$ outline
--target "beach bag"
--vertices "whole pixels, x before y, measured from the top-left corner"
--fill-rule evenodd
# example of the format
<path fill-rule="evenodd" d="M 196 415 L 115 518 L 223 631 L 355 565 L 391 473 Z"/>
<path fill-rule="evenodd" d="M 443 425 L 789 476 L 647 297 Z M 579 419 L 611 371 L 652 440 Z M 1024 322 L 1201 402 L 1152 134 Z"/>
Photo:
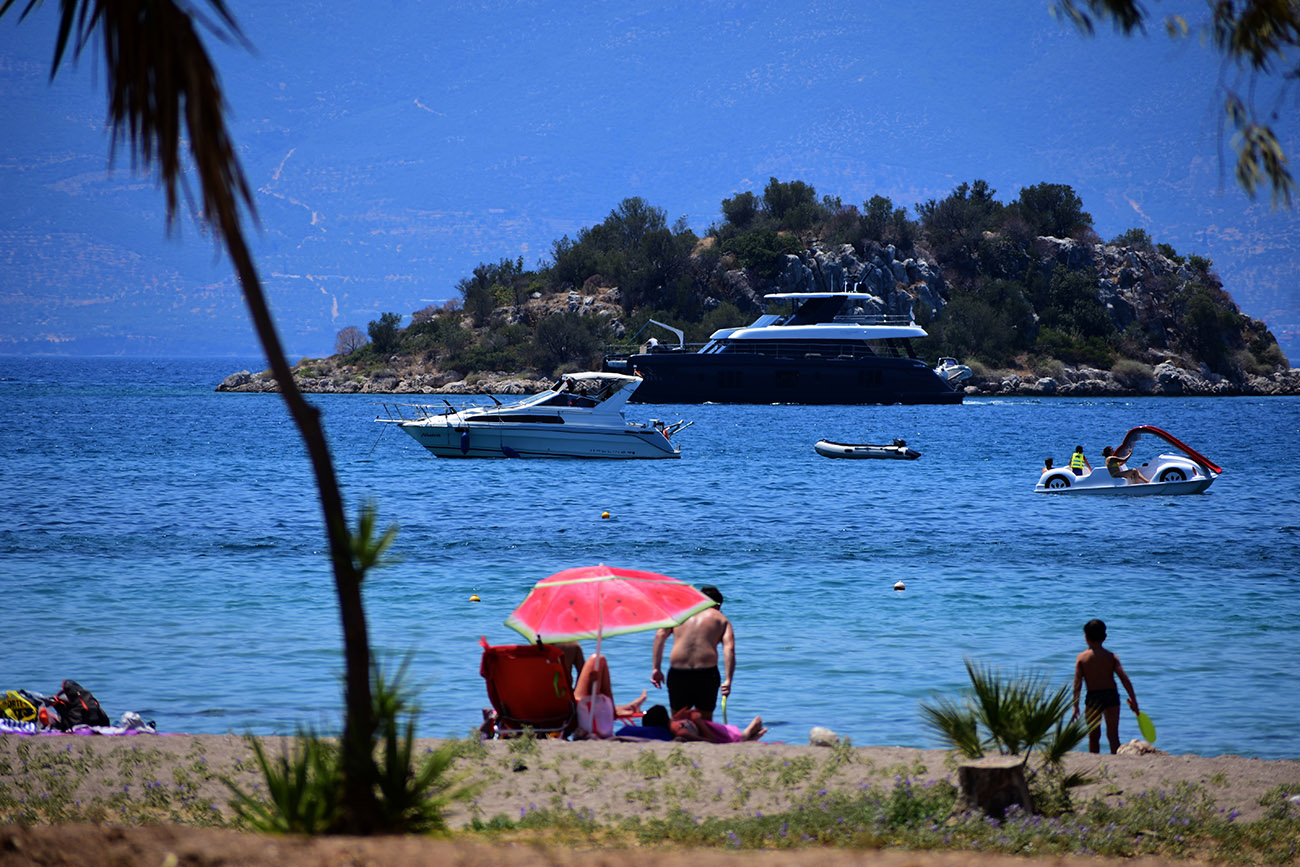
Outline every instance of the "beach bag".
<path fill-rule="evenodd" d="M 109 718 L 91 693 L 72 680 L 63 680 L 61 691 L 54 697 L 51 703 L 58 714 L 58 727 L 65 731 L 79 725 L 96 726 L 111 726 Z"/>
<path fill-rule="evenodd" d="M 594 738 L 603 739 L 612 737 L 614 728 L 615 711 L 612 699 L 606 695 L 598 693 L 594 696 L 586 696 L 576 699 L 576 709 L 579 728 L 588 733 Z"/>
<path fill-rule="evenodd" d="M 37 720 L 38 714 L 38 709 L 37 705 L 18 691 L 8 690 L 0 699 L 0 717 L 22 722 L 33 722 Z"/>

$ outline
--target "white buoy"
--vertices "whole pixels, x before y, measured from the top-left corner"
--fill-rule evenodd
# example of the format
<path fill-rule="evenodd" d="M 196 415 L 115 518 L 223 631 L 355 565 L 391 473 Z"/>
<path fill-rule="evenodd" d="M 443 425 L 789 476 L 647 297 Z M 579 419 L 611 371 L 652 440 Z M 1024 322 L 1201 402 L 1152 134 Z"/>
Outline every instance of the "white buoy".
<path fill-rule="evenodd" d="M 893 589 L 896 591 L 904 591 L 905 587 L 904 582 L 900 580 L 893 585 Z"/>

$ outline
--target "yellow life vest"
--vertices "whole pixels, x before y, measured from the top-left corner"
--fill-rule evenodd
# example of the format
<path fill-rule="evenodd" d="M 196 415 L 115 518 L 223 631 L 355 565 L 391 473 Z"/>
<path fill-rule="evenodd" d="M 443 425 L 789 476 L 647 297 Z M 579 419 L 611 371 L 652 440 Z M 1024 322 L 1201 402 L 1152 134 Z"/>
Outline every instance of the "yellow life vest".
<path fill-rule="evenodd" d="M 1081 469 L 1085 467 L 1086 461 L 1084 454 L 1077 451 L 1072 454 L 1070 465 L 1072 469 Z"/>

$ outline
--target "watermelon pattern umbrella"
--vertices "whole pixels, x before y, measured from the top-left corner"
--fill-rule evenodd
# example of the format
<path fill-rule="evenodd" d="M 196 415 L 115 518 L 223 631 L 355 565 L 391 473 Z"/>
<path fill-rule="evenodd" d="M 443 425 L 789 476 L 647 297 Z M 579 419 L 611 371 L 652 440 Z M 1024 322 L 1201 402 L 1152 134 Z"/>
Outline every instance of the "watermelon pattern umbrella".
<path fill-rule="evenodd" d="M 697 589 L 677 579 L 653 572 L 612 567 L 601 564 L 563 570 L 538 582 L 505 622 L 532 643 L 570 641 L 595 638 L 598 656 L 602 637 L 676 626 L 695 614 L 717 604 Z"/>
<path fill-rule="evenodd" d="M 530 642 L 556 642 L 596 638 L 596 657 L 601 656 L 601 640 L 606 635 L 618 635 L 659 628 L 671 628 L 716 603 L 697 589 L 677 579 L 652 572 L 611 567 L 601 564 L 564 570 L 539 581 L 504 623 L 522 634 Z M 595 734 L 599 729 L 597 706 L 598 677 L 592 681 L 591 695 L 585 699 L 588 719 L 584 727 Z M 606 724 L 611 727 L 602 737 L 612 733 L 613 707 L 611 699 Z M 580 705 L 579 720 L 584 717 Z"/>

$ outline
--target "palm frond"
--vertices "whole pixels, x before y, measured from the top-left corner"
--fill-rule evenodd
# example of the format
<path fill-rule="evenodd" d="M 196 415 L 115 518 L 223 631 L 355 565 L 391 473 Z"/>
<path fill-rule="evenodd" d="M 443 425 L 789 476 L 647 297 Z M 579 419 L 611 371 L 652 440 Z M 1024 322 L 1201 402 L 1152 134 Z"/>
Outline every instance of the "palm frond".
<path fill-rule="evenodd" d="M 397 524 L 390 525 L 380 537 L 375 536 L 378 513 L 378 506 L 373 501 L 363 504 L 359 513 L 356 530 L 350 534 L 350 545 L 354 564 L 362 579 L 371 568 L 396 562 L 395 558 L 384 558 L 385 554 L 395 539 L 399 529 Z"/>
<path fill-rule="evenodd" d="M 968 658 L 965 664 L 971 683 L 971 691 L 974 699 L 973 706 L 976 717 L 984 726 L 1000 753 L 1016 753 L 1015 745 L 1019 739 L 1016 733 L 1016 723 L 1013 706 L 1009 701 L 1007 686 L 997 670 L 977 663 Z"/>
<path fill-rule="evenodd" d="M 404 685 L 412 656 L 408 654 L 393 677 L 387 678 L 376 664 L 373 676 L 373 695 L 382 759 L 377 765 L 375 778 L 380 812 L 380 827 L 391 832 L 408 833 L 428 833 L 448 830 L 443 812 L 454 801 L 471 797 L 480 787 L 476 785 L 465 785 L 463 779 L 453 775 L 450 770 L 458 754 L 458 746 L 453 742 L 445 744 L 421 761 L 415 755 L 414 741 L 415 721 L 418 711 Z"/>
<path fill-rule="evenodd" d="M 984 744 L 979 734 L 977 718 L 969 704 L 941 696 L 932 704 L 921 703 L 920 708 L 924 724 L 953 748 L 969 758 L 981 758 L 984 754 Z"/>
<path fill-rule="evenodd" d="M 186 142 L 199 179 L 201 199 L 196 215 L 219 237 L 238 232 L 242 213 L 256 218 L 252 195 L 226 127 L 226 107 L 219 78 L 195 26 L 196 10 L 169 0 L 62 0 L 51 73 L 52 79 L 70 50 L 74 61 L 101 35 L 107 72 L 109 123 L 114 154 L 121 145 L 129 151 L 133 168 L 157 169 L 159 182 L 165 191 L 168 226 L 174 226 L 180 197 L 192 202 L 186 183 L 181 147 Z M 216 18 L 199 18 L 206 28 L 223 41 L 247 43 L 223 0 L 208 0 Z M 40 3 L 32 0 L 23 11 L 24 17 Z"/>
<path fill-rule="evenodd" d="M 1026 749 L 1042 743 L 1051 733 L 1072 706 L 1070 688 L 1064 686 L 1049 695 L 1050 685 L 1044 676 L 1028 676 L 1023 682 L 1023 687 L 1019 693 L 1019 711 L 1021 746 Z"/>
<path fill-rule="evenodd" d="M 1092 727 L 1086 722 L 1086 718 L 1081 716 L 1066 722 L 1058 722 L 1049 738 L 1045 740 L 1042 750 L 1044 762 L 1049 765 L 1060 766 L 1066 755 L 1077 747 L 1088 735 Z"/>
<path fill-rule="evenodd" d="M 320 834 L 332 829 L 338 821 L 342 802 L 342 780 L 335 746 L 309 730 L 301 730 L 291 745 L 287 741 L 278 757 L 269 758 L 259 738 L 248 737 L 265 782 L 267 795 L 265 799 L 246 793 L 228 777 L 221 778 L 234 794 L 231 804 L 237 816 L 254 830 L 273 833 Z"/>

